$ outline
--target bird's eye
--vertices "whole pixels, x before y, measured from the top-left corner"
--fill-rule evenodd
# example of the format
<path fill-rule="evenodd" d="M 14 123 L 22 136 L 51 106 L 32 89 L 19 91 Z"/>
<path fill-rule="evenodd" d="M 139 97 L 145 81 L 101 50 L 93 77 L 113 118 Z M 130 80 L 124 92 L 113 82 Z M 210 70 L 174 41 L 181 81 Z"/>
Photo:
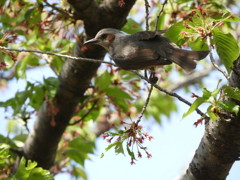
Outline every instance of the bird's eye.
<path fill-rule="evenodd" d="M 107 38 L 107 34 L 102 34 L 101 37 L 101 39 L 106 39 Z"/>

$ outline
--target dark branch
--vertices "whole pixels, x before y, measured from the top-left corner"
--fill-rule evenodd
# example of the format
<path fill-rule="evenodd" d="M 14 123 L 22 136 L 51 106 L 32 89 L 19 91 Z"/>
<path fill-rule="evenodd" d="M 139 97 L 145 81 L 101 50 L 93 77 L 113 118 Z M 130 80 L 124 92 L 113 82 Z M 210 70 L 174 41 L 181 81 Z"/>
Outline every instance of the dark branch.
<path fill-rule="evenodd" d="M 92 107 L 81 117 L 82 118 L 72 123 L 69 123 L 69 125 L 74 125 L 84 120 L 92 111 L 95 107 L 97 103 L 97 101 L 95 101 L 94 103 L 93 101 Z"/>
<path fill-rule="evenodd" d="M 138 71 L 130 71 L 137 75 L 142 79 L 143 79 L 154 86 L 154 87 L 160 91 L 161 91 L 171 96 L 175 97 L 182 102 L 190 106 L 192 105 L 191 103 L 176 93 L 174 92 L 169 91 L 155 84 L 151 83 L 151 81 L 137 72 Z M 209 117 L 201 111 L 198 109 L 196 109 L 196 111 L 200 116 L 204 118 L 208 121 L 209 119 Z"/>
<path fill-rule="evenodd" d="M 149 6 L 148 0 L 144 0 L 145 2 L 145 9 L 146 17 L 145 15 L 146 25 L 146 31 L 149 31 L 149 10 L 150 4 Z"/>
<path fill-rule="evenodd" d="M 62 14 L 66 17 L 68 18 L 72 18 L 73 20 L 74 16 L 73 15 L 65 11 L 64 10 L 57 7 L 47 2 L 49 1 L 45 0 L 44 1 L 46 4 L 48 6 L 55 10 L 61 14 Z"/>

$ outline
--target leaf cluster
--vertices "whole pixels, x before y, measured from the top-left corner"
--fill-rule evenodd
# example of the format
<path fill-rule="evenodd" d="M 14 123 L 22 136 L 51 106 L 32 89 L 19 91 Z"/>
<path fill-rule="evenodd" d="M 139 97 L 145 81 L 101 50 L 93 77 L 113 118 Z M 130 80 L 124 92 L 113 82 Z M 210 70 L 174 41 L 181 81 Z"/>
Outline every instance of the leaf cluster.
<path fill-rule="evenodd" d="M 189 115 L 201 105 L 205 103 L 210 104 L 207 108 L 207 113 L 211 119 L 211 120 L 216 121 L 219 116 L 219 112 L 220 114 L 222 109 L 223 110 L 227 111 L 236 115 L 239 113 L 240 107 L 237 103 L 232 100 L 236 100 L 238 101 L 240 100 L 239 96 L 240 90 L 237 88 L 235 88 L 224 85 L 223 87 L 219 89 L 215 89 L 214 91 L 210 91 L 205 88 L 203 90 L 203 94 L 201 97 L 197 97 L 195 101 L 192 104 L 186 113 L 184 113 L 183 118 L 184 118 Z"/>

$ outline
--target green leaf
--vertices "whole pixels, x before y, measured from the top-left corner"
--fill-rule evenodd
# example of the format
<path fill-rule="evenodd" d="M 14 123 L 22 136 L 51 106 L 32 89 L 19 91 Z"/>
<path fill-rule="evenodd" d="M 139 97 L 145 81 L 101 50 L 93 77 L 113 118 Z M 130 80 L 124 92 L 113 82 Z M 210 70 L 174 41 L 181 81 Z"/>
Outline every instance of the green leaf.
<path fill-rule="evenodd" d="M 33 161 L 34 162 L 28 161 L 28 166 L 27 164 L 26 170 L 30 170 L 34 169 L 37 165 L 37 162 Z"/>
<path fill-rule="evenodd" d="M 108 131 L 109 132 L 105 132 L 108 134 L 112 136 L 117 136 L 122 135 L 124 131 L 120 131 L 122 132 L 122 134 Z"/>
<path fill-rule="evenodd" d="M 202 97 L 206 100 L 208 100 L 211 96 L 212 95 L 211 91 L 210 91 L 205 88 L 203 88 L 203 96 Z"/>
<path fill-rule="evenodd" d="M 86 173 L 82 168 L 78 167 L 74 167 L 72 171 L 72 173 L 76 178 L 80 177 L 85 180 L 87 180 L 87 174 Z"/>
<path fill-rule="evenodd" d="M 205 44 L 207 43 L 203 41 L 201 37 L 199 37 L 193 41 L 189 41 L 189 43 L 188 43 L 191 49 L 197 51 L 208 50 L 209 49 L 207 44 Z"/>
<path fill-rule="evenodd" d="M 52 176 L 48 170 L 45 170 L 40 167 L 36 167 L 37 165 L 37 163 L 29 160 L 27 162 L 23 157 L 20 162 L 20 164 L 17 170 L 17 171 L 13 177 L 13 179 L 30 180 L 34 179 L 35 180 L 54 180 L 53 176 Z"/>
<path fill-rule="evenodd" d="M 233 16 L 231 12 L 226 12 L 224 15 L 220 14 L 219 14 L 212 16 L 212 18 L 218 21 L 229 22 L 239 22 L 240 20 L 240 18 L 239 18 L 235 16 Z"/>
<path fill-rule="evenodd" d="M 16 76 L 17 78 L 21 78 L 26 79 L 26 68 L 28 64 L 30 59 L 29 60 L 28 56 L 25 57 L 21 60 L 20 61 L 17 65 L 16 68 Z"/>
<path fill-rule="evenodd" d="M 55 77 L 50 77 L 46 79 L 44 79 L 45 96 L 50 96 L 48 97 L 53 98 L 55 96 L 57 88 L 58 88 L 59 84 L 59 79 Z"/>
<path fill-rule="evenodd" d="M 130 149 L 128 145 L 127 146 L 127 151 L 129 155 L 130 157 L 131 155 L 131 159 L 132 157 L 135 161 L 136 159 L 134 154 Z"/>
<path fill-rule="evenodd" d="M 37 86 L 33 87 L 31 96 L 29 97 L 30 99 L 29 105 L 30 105 L 36 110 L 38 110 L 42 104 L 44 100 L 45 94 L 43 87 L 44 86 Z"/>
<path fill-rule="evenodd" d="M 231 17 L 223 21 L 226 22 L 240 22 L 240 18 L 235 16 L 231 16 Z"/>
<path fill-rule="evenodd" d="M 235 61 L 239 55 L 239 48 L 237 42 L 233 36 L 232 34 L 228 33 L 229 34 L 224 34 L 219 28 L 215 28 L 212 32 L 213 32 L 213 38 L 216 46 L 217 52 L 227 71 L 228 71 L 229 74 L 231 71 L 230 67 L 234 66 L 233 65 L 233 61 Z"/>
<path fill-rule="evenodd" d="M 166 25 L 166 18 L 167 14 L 163 13 L 165 14 L 161 14 L 161 16 L 160 16 L 158 25 L 157 29 L 160 30 L 164 29 Z M 152 28 L 156 27 L 155 26 L 156 20 L 156 18 L 152 24 L 154 25 Z"/>
<path fill-rule="evenodd" d="M 212 110 L 213 110 L 213 106 L 211 105 L 210 105 L 207 110 L 207 113 L 212 120 L 215 121 L 217 120 L 217 116 L 216 115 Z"/>
<path fill-rule="evenodd" d="M 30 36 L 28 36 L 29 38 L 26 43 L 27 46 L 33 45 L 37 40 L 37 33 L 35 33 Z"/>
<path fill-rule="evenodd" d="M 106 71 L 104 73 L 99 76 L 96 80 L 96 85 L 99 89 L 100 90 L 104 90 L 109 87 L 109 84 L 110 86 L 112 76 Z"/>
<path fill-rule="evenodd" d="M 89 153 L 93 153 L 95 145 L 93 141 L 88 140 L 82 137 L 78 137 L 70 141 L 68 145 L 70 149 L 67 149 L 63 151 L 67 153 L 65 154 L 76 162 L 83 166 L 86 159 L 89 159 L 88 154 Z"/>
<path fill-rule="evenodd" d="M 124 142 L 120 141 L 116 141 L 118 142 L 115 142 L 111 144 L 106 148 L 104 149 L 107 151 L 108 151 L 112 148 L 114 147 L 115 149 L 115 153 L 117 154 L 122 153 L 124 156 L 124 150 L 122 144 Z"/>
<path fill-rule="evenodd" d="M 115 150 L 116 154 L 120 154 L 120 153 L 124 155 L 124 150 L 122 144 L 124 142 L 120 141 L 117 141 L 115 148 Z"/>
<path fill-rule="evenodd" d="M 240 107 L 240 106 L 235 103 L 236 102 L 230 101 L 225 101 L 223 102 L 219 102 L 218 105 L 222 108 L 230 112 L 233 112 L 237 115 L 239 111 Z"/>
<path fill-rule="evenodd" d="M 182 31 L 186 31 L 186 27 L 183 24 L 183 22 L 178 22 L 180 23 L 177 23 L 171 26 L 168 30 L 164 35 L 166 37 L 172 42 L 173 42 L 179 45 L 181 45 L 186 41 L 182 41 L 180 42 L 182 43 L 177 43 L 181 41 L 180 40 L 183 40 L 183 37 L 181 33 Z"/>
<path fill-rule="evenodd" d="M 55 56 L 54 56 L 52 61 L 51 62 L 51 66 L 53 69 L 54 70 L 59 73 L 62 69 L 62 67 L 64 63 L 63 59 L 59 57 Z"/>
<path fill-rule="evenodd" d="M 27 11 L 26 12 L 24 16 L 25 19 L 28 20 L 29 20 L 31 15 L 33 12 L 35 8 L 32 8 Z"/>
<path fill-rule="evenodd" d="M 68 149 L 64 150 L 64 151 L 68 157 L 69 157 L 76 162 L 83 166 L 84 166 L 84 163 L 86 159 L 89 159 L 88 155 L 86 153 L 82 153 L 81 150 L 81 149 Z"/>
<path fill-rule="evenodd" d="M 25 56 L 23 59 L 22 58 L 19 62 L 16 67 L 16 77 L 19 78 L 26 79 L 26 69 L 28 65 L 35 66 L 39 64 L 39 62 L 37 58 L 33 55 L 29 55 Z"/>
<path fill-rule="evenodd" d="M 198 97 L 192 104 L 186 113 L 184 113 L 183 118 L 187 117 L 187 116 L 197 109 L 200 105 L 206 102 L 206 99 L 202 97 Z"/>
<path fill-rule="evenodd" d="M 11 119 L 8 121 L 7 128 L 8 133 L 12 133 L 13 132 L 17 133 L 18 131 L 18 123 L 15 119 Z"/>
<path fill-rule="evenodd" d="M 104 153 L 101 153 L 100 159 L 101 158 L 105 157 L 104 156 Z"/>
<path fill-rule="evenodd" d="M 127 22 L 122 29 L 124 32 L 131 34 L 136 33 L 140 31 L 143 31 L 143 29 L 142 29 L 140 24 L 133 20 L 134 19 L 129 18 L 127 21 Z"/>
<path fill-rule="evenodd" d="M 20 134 L 16 136 L 12 139 L 15 141 L 20 141 L 24 143 L 26 140 L 28 136 L 28 134 Z"/>
<path fill-rule="evenodd" d="M 69 142 L 68 146 L 74 149 L 78 149 L 81 150 L 82 153 L 93 153 L 94 151 L 95 146 L 94 142 L 83 138 L 84 137 L 78 137 Z"/>
<path fill-rule="evenodd" d="M 224 90 L 224 94 L 229 97 L 237 100 L 240 101 L 240 89 L 238 88 L 227 86 L 223 86 L 222 89 Z"/>
<path fill-rule="evenodd" d="M 132 98 L 129 94 L 122 90 L 117 87 L 113 86 L 111 86 L 106 89 L 105 90 L 106 95 L 112 98 L 110 99 L 116 104 L 125 112 L 129 111 L 128 110 L 128 105 L 126 101 L 127 100 L 132 100 Z"/>
<path fill-rule="evenodd" d="M 216 98 L 220 91 L 220 89 L 215 89 L 215 90 L 211 92 L 211 97 L 212 95 L 215 99 Z"/>
<path fill-rule="evenodd" d="M 9 146 L 6 144 L 2 144 L 1 142 L 0 147 L 0 164 L 5 164 L 7 159 L 8 159 L 10 155 L 9 154 Z"/>
<path fill-rule="evenodd" d="M 53 86 L 50 88 L 55 87 L 55 88 L 59 85 L 59 81 L 58 78 L 54 77 L 49 77 L 46 79 L 44 79 L 44 83 L 48 86 Z"/>
<path fill-rule="evenodd" d="M 208 102 L 212 103 L 216 101 L 216 98 L 219 93 L 220 90 L 218 89 L 216 89 L 213 91 L 212 92 L 208 90 L 205 88 L 203 88 L 203 98 L 204 98 L 206 102 Z"/>
<path fill-rule="evenodd" d="M 122 90 L 117 87 L 113 86 L 112 86 L 110 87 L 109 87 L 105 90 L 106 94 L 106 95 L 120 99 L 127 99 L 132 100 L 132 98 L 129 94 Z"/>

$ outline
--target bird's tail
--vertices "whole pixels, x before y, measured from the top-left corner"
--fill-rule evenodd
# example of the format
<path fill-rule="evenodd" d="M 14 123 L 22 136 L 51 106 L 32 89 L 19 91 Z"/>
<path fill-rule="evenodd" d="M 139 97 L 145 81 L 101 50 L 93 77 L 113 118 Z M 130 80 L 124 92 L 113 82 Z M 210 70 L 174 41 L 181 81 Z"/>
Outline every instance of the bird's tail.
<path fill-rule="evenodd" d="M 178 48 L 175 48 L 172 53 L 170 57 L 170 59 L 181 67 L 185 70 L 189 72 L 190 71 L 194 70 L 196 68 L 196 64 L 195 60 L 199 61 L 200 60 L 204 59 L 209 53 L 209 51 L 191 51 Z"/>

